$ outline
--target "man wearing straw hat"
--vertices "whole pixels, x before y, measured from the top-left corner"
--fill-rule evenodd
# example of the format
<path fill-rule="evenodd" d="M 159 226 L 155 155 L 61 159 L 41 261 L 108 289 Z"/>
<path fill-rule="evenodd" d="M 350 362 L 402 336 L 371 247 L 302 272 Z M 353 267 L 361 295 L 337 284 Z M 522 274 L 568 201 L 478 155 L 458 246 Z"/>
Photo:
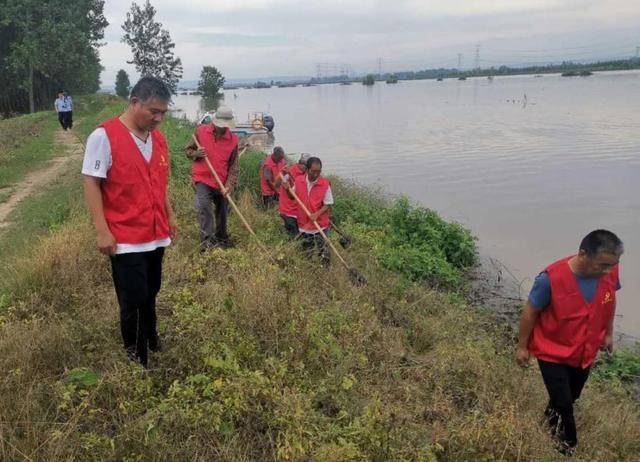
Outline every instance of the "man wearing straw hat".
<path fill-rule="evenodd" d="M 200 250 L 204 251 L 208 248 L 215 246 L 228 247 L 233 246 L 227 231 L 227 220 L 228 202 L 225 196 L 220 190 L 216 180 L 212 175 L 203 159 L 206 156 L 229 193 L 236 187 L 238 175 L 238 137 L 229 130 L 235 126 L 233 113 L 229 107 L 220 107 L 211 119 L 211 123 L 199 125 L 195 131 L 195 136 L 201 146 L 198 147 L 193 137 L 185 148 L 187 157 L 193 160 L 191 173 L 191 177 L 195 187 L 195 206 L 198 213 L 200 232 Z"/>

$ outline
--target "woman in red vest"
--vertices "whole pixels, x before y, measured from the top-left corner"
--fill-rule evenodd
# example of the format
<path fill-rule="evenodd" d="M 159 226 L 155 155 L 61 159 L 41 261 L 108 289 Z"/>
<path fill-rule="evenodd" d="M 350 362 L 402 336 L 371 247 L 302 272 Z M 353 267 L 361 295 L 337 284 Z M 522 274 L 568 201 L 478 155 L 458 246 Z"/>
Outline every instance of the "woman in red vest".
<path fill-rule="evenodd" d="M 229 194 L 236 187 L 238 175 L 238 137 L 229 130 L 235 126 L 232 110 L 225 107 L 220 107 L 215 114 L 211 123 L 201 124 L 196 128 L 195 135 L 201 146 L 200 150 L 192 138 L 186 148 L 187 157 L 193 160 L 191 173 L 191 177 L 195 187 L 195 206 L 198 212 L 200 231 L 200 250 L 203 251 L 212 246 L 230 247 L 232 243 L 227 232 L 227 223 L 228 201 L 221 191 L 217 182 L 202 159 L 206 155 L 225 187 Z M 212 204 L 215 208 L 215 214 L 212 208 Z"/>
<path fill-rule="evenodd" d="M 297 218 L 298 206 L 295 200 L 288 195 L 285 186 L 284 182 L 280 187 L 278 198 L 279 202 L 279 212 L 284 224 L 285 231 L 292 237 L 296 237 L 299 233 L 297 222 Z M 289 187 L 293 187 L 297 177 L 304 176 L 307 170 L 306 163 L 311 156 L 308 154 L 302 154 L 297 164 L 290 167 L 285 167 L 282 172 L 284 176 L 284 180 Z"/>
<path fill-rule="evenodd" d="M 325 242 L 314 223 L 315 221 L 326 235 L 329 231 L 331 207 L 334 201 L 329 180 L 321 176 L 322 166 L 321 160 L 316 157 L 310 157 L 307 162 L 307 174 L 298 176 L 295 181 L 293 190 L 311 215 L 307 215 L 302 207 L 298 206 L 297 217 L 297 223 L 302 240 L 302 250 L 309 253 L 316 247 L 323 266 L 328 266 L 330 262 L 330 254 Z"/>
<path fill-rule="evenodd" d="M 611 352 L 613 347 L 613 329 L 616 301 L 616 291 L 620 289 L 618 266 L 624 245 L 614 233 L 604 230 L 597 230 L 588 234 L 581 242 L 578 254 L 564 258 L 548 266 L 536 279 L 522 313 L 519 325 L 519 342 L 516 358 L 517 363 L 523 367 L 527 365 L 531 355 L 537 358 L 542 376 L 549 395 L 549 403 L 544 413 L 552 434 L 561 442 L 560 451 L 568 454 L 577 443 L 577 434 L 572 405 L 579 397 L 589 374 L 590 368 L 600 348 Z"/>
<path fill-rule="evenodd" d="M 282 147 L 278 146 L 273 149 L 272 154 L 265 159 L 262 164 L 260 173 L 261 189 L 264 207 L 268 207 L 278 203 L 278 192 L 280 188 L 280 182 L 279 175 L 286 165 L 285 153 Z"/>
<path fill-rule="evenodd" d="M 96 230 L 99 251 L 110 256 L 114 284 L 120 309 L 121 331 L 125 348 L 129 356 L 147 366 L 147 350 L 158 351 L 160 347 L 156 327 L 156 297 L 161 285 L 162 262 L 165 249 L 175 237 L 176 222 L 166 191 L 169 169 L 169 153 L 164 136 L 157 128 L 167 110 L 171 95 L 164 83 L 157 78 L 143 77 L 131 90 L 128 109 L 122 114 L 104 122 L 88 137 L 83 165 L 85 199 Z"/>

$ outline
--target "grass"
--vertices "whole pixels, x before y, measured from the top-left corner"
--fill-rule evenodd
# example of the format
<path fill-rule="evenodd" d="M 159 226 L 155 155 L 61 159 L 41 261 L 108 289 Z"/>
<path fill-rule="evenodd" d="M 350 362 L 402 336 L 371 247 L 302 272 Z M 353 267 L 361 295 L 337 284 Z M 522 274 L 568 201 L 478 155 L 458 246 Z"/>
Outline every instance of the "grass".
<path fill-rule="evenodd" d="M 469 260 L 469 236 L 456 226 L 448 227 L 431 212 L 404 202 L 382 203 L 335 179 L 336 197 L 358 207 L 337 209 L 343 224 L 356 238 L 346 255 L 367 274 L 369 285 L 354 288 L 336 263 L 329 272 L 301 256 L 283 235 L 279 218 L 256 207 L 253 182 L 237 192 L 238 203 L 272 253 L 265 255 L 232 214 L 229 227 L 238 244 L 235 249 L 197 253 L 198 231 L 182 148 L 192 128 L 172 118 L 163 125 L 172 153 L 171 197 L 179 220 L 180 237 L 166 254 L 163 285 L 158 302 L 159 326 L 166 349 L 151 359 L 151 369 L 145 372 L 125 358 L 120 345 L 117 308 L 107 260 L 95 250 L 94 233 L 86 215 L 73 213 L 43 240 L 35 242 L 35 257 L 18 261 L 11 289 L 0 297 L 0 397 L 0 459 L 132 461 L 174 460 L 461 461 L 563 461 L 539 422 L 547 397 L 537 370 L 519 370 L 513 363 L 514 332 L 495 321 L 491 314 L 468 305 L 455 290 L 456 282 L 402 271 L 387 265 L 366 235 L 372 231 L 380 248 L 396 244 L 386 233 L 389 223 L 410 233 L 412 225 L 435 235 L 423 239 L 438 255 L 438 263 L 461 277 Z M 635 461 L 640 451 L 640 412 L 620 382 L 601 379 L 589 381 L 576 411 L 581 441 L 573 461 Z M 241 178 L 252 179 L 259 153 L 243 156 Z M 384 219 L 362 220 L 370 228 L 358 230 L 356 216 L 363 210 L 377 211 Z M 117 111 L 110 106 L 101 115 Z"/>
<path fill-rule="evenodd" d="M 6 263 L 0 267 L 0 295 L 10 289 L 16 272 L 16 264 L 25 259 L 32 258 L 38 246 L 40 239 L 50 235 L 73 214 L 82 212 L 82 191 L 79 179 L 81 166 L 79 162 L 73 162 L 68 170 L 35 194 L 23 200 L 19 205 L 8 217 L 10 225 L 0 230 L 0 260 Z M 0 121 L 0 162 L 5 162 L 0 170 L 0 184 L 17 183 L 35 164 L 40 168 L 47 168 L 43 161 L 55 155 L 66 155 L 66 152 L 55 146 L 52 133 L 60 129 L 55 111 L 43 111 L 38 113 Z M 74 114 L 74 131 L 78 132 L 81 140 L 86 138 L 100 120 L 102 109 L 118 100 L 107 95 L 92 95 L 77 98 Z M 7 187 L 8 191 L 4 194 L 0 193 L 0 201 L 10 196 L 12 188 Z"/>
<path fill-rule="evenodd" d="M 20 182 L 31 170 L 43 167 L 56 153 L 53 147 L 53 133 L 59 126 L 54 112 L 39 112 L 34 114 L 16 118 L 0 120 L 0 202 L 6 201 L 14 184 Z"/>

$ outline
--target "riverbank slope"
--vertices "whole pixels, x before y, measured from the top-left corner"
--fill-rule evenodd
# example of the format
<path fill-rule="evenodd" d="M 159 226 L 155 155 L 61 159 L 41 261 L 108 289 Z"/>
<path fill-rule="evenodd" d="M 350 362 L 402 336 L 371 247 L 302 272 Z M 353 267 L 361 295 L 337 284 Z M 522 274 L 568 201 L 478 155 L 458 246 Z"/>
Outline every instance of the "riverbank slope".
<path fill-rule="evenodd" d="M 243 155 L 237 201 L 271 255 L 265 254 L 232 214 L 229 226 L 237 246 L 229 250 L 214 249 L 201 256 L 197 250 L 198 233 L 183 147 L 193 130 L 187 122 L 170 118 L 162 125 L 172 154 L 171 198 L 179 218 L 180 236 L 167 252 L 158 309 L 164 351 L 152 357 L 147 372 L 127 360 L 120 346 L 117 308 L 107 260 L 95 250 L 95 235 L 82 207 L 79 191 L 69 197 L 65 217 L 10 263 L 0 299 L 0 395 L 0 458 L 7 460 L 380 460 L 460 461 L 465 460 L 562 460 L 539 421 L 547 396 L 536 368 L 521 371 L 513 364 L 513 331 L 490 312 L 470 305 L 464 297 L 466 271 L 476 262 L 474 241 L 466 230 L 404 200 L 392 202 L 380 194 L 334 179 L 336 217 L 354 241 L 345 254 L 370 280 L 366 286 L 354 287 L 335 260 L 329 271 L 302 257 L 281 231 L 280 217 L 257 207 L 255 193 L 259 152 Z M 574 461 L 636 460 L 640 450 L 640 412 L 619 381 L 590 380 L 577 411 L 581 443 Z M 97 121 L 118 113 L 124 107 L 119 102 L 94 111 L 80 131 L 85 137 Z"/>

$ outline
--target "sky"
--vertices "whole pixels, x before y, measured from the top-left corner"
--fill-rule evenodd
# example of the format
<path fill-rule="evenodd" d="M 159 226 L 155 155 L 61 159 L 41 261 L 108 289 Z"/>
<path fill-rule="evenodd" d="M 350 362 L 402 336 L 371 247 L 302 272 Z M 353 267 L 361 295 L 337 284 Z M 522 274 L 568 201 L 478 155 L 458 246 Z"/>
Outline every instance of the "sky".
<path fill-rule="evenodd" d="M 359 75 L 369 72 L 411 70 L 458 66 L 459 54 L 463 68 L 497 65 L 519 65 L 556 62 L 566 59 L 580 61 L 608 58 L 628 58 L 634 56 L 640 43 L 640 0 L 324 0 L 315 2 L 291 0 L 151 0 L 157 11 L 156 18 L 170 34 L 176 44 L 175 53 L 182 61 L 184 71 L 183 80 L 197 80 L 203 65 L 214 65 L 229 79 L 251 79 L 276 76 L 316 76 L 318 63 L 328 63 L 327 71 L 338 70 L 347 65 L 352 73 Z M 120 41 L 123 33 L 121 28 L 132 0 L 105 0 L 105 15 L 110 24 L 105 33 L 105 45 L 100 50 L 104 71 L 101 77 L 103 85 L 113 85 L 118 69 L 125 69 L 134 81 L 137 76 L 134 66 L 126 63 L 131 57 L 130 48 Z"/>

